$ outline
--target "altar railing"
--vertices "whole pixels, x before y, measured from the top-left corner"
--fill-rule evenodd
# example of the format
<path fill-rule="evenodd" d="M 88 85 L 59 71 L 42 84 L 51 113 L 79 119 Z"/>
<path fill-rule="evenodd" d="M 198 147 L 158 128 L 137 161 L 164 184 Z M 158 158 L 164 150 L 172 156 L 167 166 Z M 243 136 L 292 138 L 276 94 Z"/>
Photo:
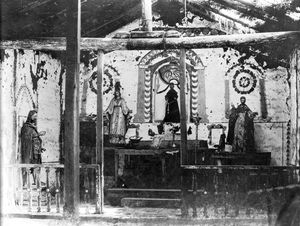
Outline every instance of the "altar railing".
<path fill-rule="evenodd" d="M 300 179 L 299 175 L 300 167 L 290 166 L 280 166 L 226 165 L 221 166 L 211 165 L 182 165 L 182 216 L 188 215 L 189 208 L 191 208 L 193 217 L 202 216 L 208 218 L 221 217 L 238 217 L 263 216 L 267 217 L 270 224 L 272 220 L 278 213 L 283 204 L 288 200 L 293 192 L 300 189 Z"/>
<path fill-rule="evenodd" d="M 23 211 L 25 207 L 29 213 L 36 212 L 38 213 L 43 212 L 52 212 L 61 213 L 64 201 L 64 164 L 48 164 L 16 164 L 4 166 L 4 172 L 7 177 L 5 182 L 7 191 L 5 192 L 8 206 L 20 207 Z M 95 212 L 98 212 L 99 208 L 99 198 L 100 190 L 99 183 L 100 167 L 96 164 L 80 164 L 80 203 L 85 209 L 85 213 L 90 213 L 92 205 L 95 207 Z M 32 176 L 35 174 L 35 178 Z"/>

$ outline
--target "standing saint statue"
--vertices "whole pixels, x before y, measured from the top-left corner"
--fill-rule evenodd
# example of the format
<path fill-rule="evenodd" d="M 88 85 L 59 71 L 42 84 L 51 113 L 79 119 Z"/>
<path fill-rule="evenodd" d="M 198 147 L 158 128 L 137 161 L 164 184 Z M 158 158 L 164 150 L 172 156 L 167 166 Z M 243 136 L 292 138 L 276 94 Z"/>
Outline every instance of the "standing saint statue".
<path fill-rule="evenodd" d="M 174 83 L 170 83 L 170 89 L 165 96 L 166 104 L 166 109 L 165 116 L 163 122 L 172 122 L 176 123 L 180 122 L 180 115 L 178 103 L 177 98 L 178 100 L 178 95 L 176 91 L 174 89 Z"/>
<path fill-rule="evenodd" d="M 123 144 L 125 143 L 125 139 L 126 127 L 127 117 L 129 113 L 129 110 L 124 99 L 121 96 L 120 90 L 116 90 L 114 94 L 114 98 L 111 100 L 109 105 L 105 112 L 105 113 L 109 115 L 109 139 L 110 143 L 115 144 Z"/>
<path fill-rule="evenodd" d="M 252 152 L 255 150 L 254 135 L 254 125 L 253 120 L 257 114 L 256 112 L 252 112 L 249 107 L 244 103 L 246 103 L 246 99 L 243 95 L 240 99 L 241 104 L 237 106 L 237 109 L 233 104 L 230 111 L 229 120 L 229 127 L 227 139 L 228 144 L 232 145 L 232 152 Z"/>
<path fill-rule="evenodd" d="M 41 133 L 38 132 L 37 127 L 37 111 L 35 110 L 31 110 L 28 114 L 26 122 L 24 124 L 21 129 L 21 163 L 24 164 L 41 164 L 42 160 L 41 153 L 45 151 L 45 150 L 42 146 L 42 139 L 40 138 L 41 134 Z M 38 175 L 40 174 L 40 169 L 38 168 L 33 168 L 29 171 L 31 171 L 33 178 L 33 182 L 35 183 Z M 27 184 L 27 174 L 26 169 L 23 169 L 23 185 Z"/>

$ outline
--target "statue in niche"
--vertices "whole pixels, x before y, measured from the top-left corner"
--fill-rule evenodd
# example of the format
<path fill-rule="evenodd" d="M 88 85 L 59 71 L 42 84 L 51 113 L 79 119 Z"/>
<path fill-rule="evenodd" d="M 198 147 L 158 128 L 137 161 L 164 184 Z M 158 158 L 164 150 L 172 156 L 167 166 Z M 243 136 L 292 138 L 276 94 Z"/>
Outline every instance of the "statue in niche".
<path fill-rule="evenodd" d="M 252 112 L 246 104 L 246 99 L 243 95 L 240 99 L 241 104 L 239 104 L 236 108 L 232 103 L 232 107 L 230 111 L 229 118 L 229 127 L 227 139 L 228 144 L 232 145 L 232 152 L 252 152 L 255 150 L 254 135 L 254 125 L 253 121 L 257 114 L 257 112 Z"/>
<path fill-rule="evenodd" d="M 127 128 L 127 119 L 129 115 L 130 111 L 127 106 L 125 100 L 121 96 L 120 90 L 118 85 L 116 83 L 116 90 L 115 88 L 114 98 L 111 100 L 109 105 L 105 112 L 108 116 L 109 120 L 109 142 L 112 144 L 125 144 L 125 135 Z"/>
<path fill-rule="evenodd" d="M 166 107 L 165 116 L 163 122 L 172 122 L 176 123 L 180 122 L 180 115 L 178 103 L 177 98 L 178 100 L 178 95 L 176 91 L 174 89 L 174 83 L 171 82 L 169 86 L 170 88 L 170 89 L 165 96 L 166 103 Z"/>

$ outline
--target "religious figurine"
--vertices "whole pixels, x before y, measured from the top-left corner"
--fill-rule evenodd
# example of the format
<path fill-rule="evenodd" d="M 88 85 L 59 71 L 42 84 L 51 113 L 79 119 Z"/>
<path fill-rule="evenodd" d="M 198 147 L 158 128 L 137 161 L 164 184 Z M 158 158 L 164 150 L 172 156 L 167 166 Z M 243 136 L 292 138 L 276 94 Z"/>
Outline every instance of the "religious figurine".
<path fill-rule="evenodd" d="M 21 129 L 21 163 L 24 164 L 41 164 L 42 160 L 41 153 L 45 151 L 45 150 L 42 146 L 42 140 L 40 136 L 44 135 L 46 133 L 44 132 L 40 132 L 40 134 L 37 130 L 37 111 L 35 110 L 31 110 L 28 114 L 26 122 L 24 124 Z M 35 168 L 30 170 L 32 174 L 33 178 L 33 182 L 36 183 L 37 176 L 38 176 L 40 172 L 40 168 Z M 23 186 L 28 183 L 27 182 L 27 173 L 25 168 L 22 173 L 23 175 Z"/>
<path fill-rule="evenodd" d="M 165 97 L 166 103 L 166 111 L 165 116 L 163 122 L 168 122 L 179 123 L 180 121 L 180 116 L 178 103 L 177 101 L 178 97 L 177 93 L 174 89 L 174 83 L 170 83 L 170 89 L 167 93 Z"/>
<path fill-rule="evenodd" d="M 114 96 L 105 112 L 105 113 L 109 115 L 109 142 L 112 144 L 125 144 L 125 134 L 127 129 L 126 127 L 127 121 L 127 117 L 129 113 L 129 110 L 124 99 L 121 96 L 121 94 L 119 90 L 115 90 Z"/>
<path fill-rule="evenodd" d="M 229 127 L 227 139 L 227 143 L 232 146 L 232 152 L 251 152 L 255 150 L 254 137 L 254 125 L 253 120 L 257 114 L 256 112 L 252 112 L 249 107 L 244 103 L 246 103 L 246 99 L 243 95 L 240 99 L 241 104 L 237 106 L 237 109 L 233 104 L 230 111 L 229 120 Z"/>

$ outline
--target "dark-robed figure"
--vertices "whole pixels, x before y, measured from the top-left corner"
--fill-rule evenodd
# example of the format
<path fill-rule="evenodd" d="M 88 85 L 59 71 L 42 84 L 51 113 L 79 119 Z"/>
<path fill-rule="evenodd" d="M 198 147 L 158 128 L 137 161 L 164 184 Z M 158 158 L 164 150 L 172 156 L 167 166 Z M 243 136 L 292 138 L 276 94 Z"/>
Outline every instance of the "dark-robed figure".
<path fill-rule="evenodd" d="M 242 96 L 240 99 L 241 104 L 237 106 L 237 108 L 236 109 L 233 105 L 230 111 L 229 120 L 229 127 L 227 139 L 227 143 L 231 145 L 232 145 L 232 151 L 235 152 L 251 152 L 255 150 L 254 137 L 254 125 L 253 120 L 257 113 L 253 113 L 250 109 L 245 103 L 246 103 L 246 98 Z"/>
<path fill-rule="evenodd" d="M 26 121 L 22 127 L 21 132 L 21 163 L 26 164 L 41 164 L 42 162 L 41 153 L 43 152 L 42 145 L 42 141 L 36 127 L 37 117 L 37 111 L 33 110 L 32 109 L 29 113 Z M 31 170 L 31 171 L 33 175 L 34 182 L 35 182 L 38 171 L 36 168 L 35 170 Z M 26 176 L 27 176 L 26 172 L 23 172 L 23 185 L 27 180 Z"/>
<path fill-rule="evenodd" d="M 180 115 L 178 103 L 177 101 L 178 97 L 177 93 L 174 89 L 174 84 L 172 83 L 170 83 L 170 89 L 165 96 L 166 104 L 166 111 L 165 116 L 163 122 L 172 122 L 176 123 L 180 122 Z"/>

